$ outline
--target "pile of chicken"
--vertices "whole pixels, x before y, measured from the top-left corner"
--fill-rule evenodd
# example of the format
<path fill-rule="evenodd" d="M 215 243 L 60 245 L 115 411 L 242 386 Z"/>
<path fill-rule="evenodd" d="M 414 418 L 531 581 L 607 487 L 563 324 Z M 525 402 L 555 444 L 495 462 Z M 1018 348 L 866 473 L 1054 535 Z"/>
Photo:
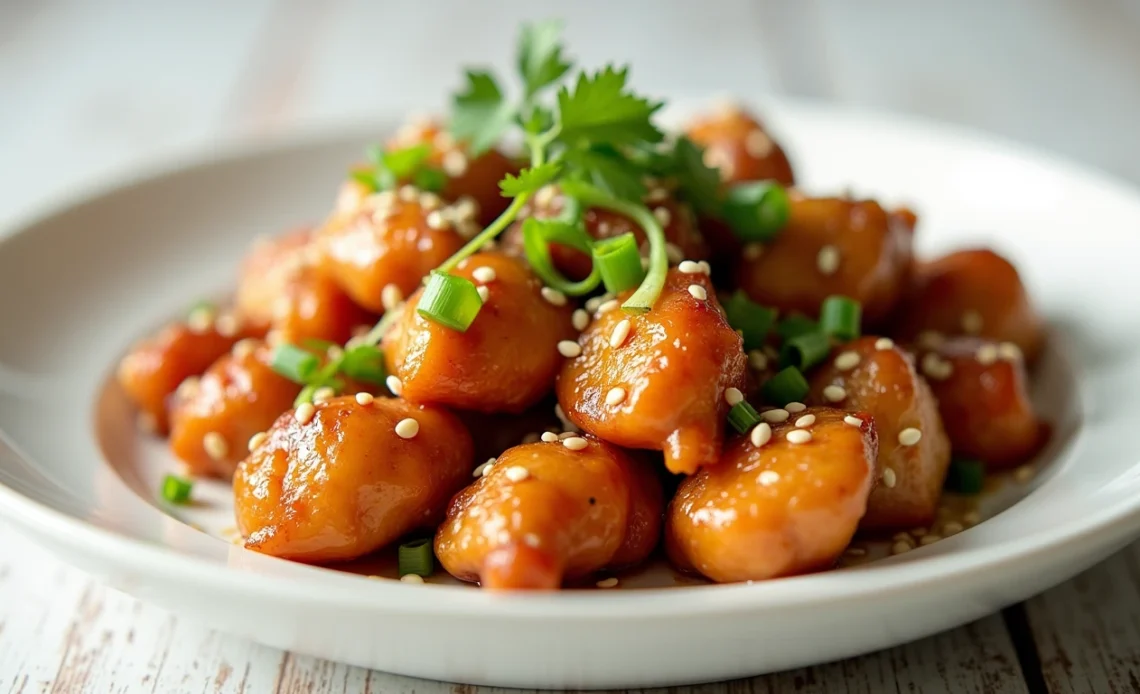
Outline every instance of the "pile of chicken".
<path fill-rule="evenodd" d="M 927 262 L 911 257 L 916 215 L 868 200 L 806 197 L 792 190 L 790 222 L 773 243 L 742 245 L 717 221 L 700 219 L 663 185 L 651 188 L 647 201 L 665 228 L 672 264 L 664 291 L 649 314 L 623 313 L 619 297 L 594 297 L 581 305 L 544 285 L 527 267 L 516 228 L 455 271 L 478 285 L 486 305 L 466 333 L 452 330 L 416 314 L 421 280 L 505 208 L 496 183 L 517 164 L 497 150 L 470 159 L 462 146 L 432 124 L 405 127 L 395 144 L 426 142 L 450 178 L 440 196 L 409 186 L 372 195 L 352 180 L 344 184 L 331 214 L 321 226 L 255 244 L 245 260 L 233 305 L 225 310 L 202 308 L 137 345 L 122 361 L 118 381 L 140 410 L 140 422 L 165 435 L 190 474 L 233 479 L 238 527 L 248 549 L 302 562 L 331 563 L 367 555 L 417 531 L 435 530 L 434 553 L 450 575 L 494 589 L 555 588 L 642 563 L 662 541 L 674 566 L 722 582 L 769 579 L 831 567 L 856 534 L 926 525 L 934 516 L 953 449 L 998 469 L 1022 463 L 1039 449 L 1046 431 L 1027 398 L 1027 367 L 1042 349 L 1043 329 L 1012 264 L 990 250 L 964 250 Z M 840 294 L 862 303 L 864 337 L 837 347 L 811 375 L 807 402 L 761 407 L 756 392 L 777 367 L 772 350 L 746 352 L 720 306 L 717 293 L 738 290 L 783 314 L 817 315 L 823 298 Z M 273 344 L 314 339 L 343 343 L 393 310 L 401 313 L 383 339 L 388 385 L 350 384 L 344 396 L 317 395 L 315 403 L 292 406 L 301 387 L 271 369 Z M 738 109 L 723 109 L 692 123 L 686 132 L 728 183 L 770 179 L 794 185 L 789 159 L 754 117 Z M 755 403 L 765 422 L 742 436 L 726 430 L 726 413 L 741 395 Z M 641 229 L 614 212 L 587 211 L 587 230 L 598 239 Z M 537 195 L 526 214 L 551 215 L 560 203 L 557 189 Z M 562 246 L 556 264 L 572 277 L 583 258 Z"/>

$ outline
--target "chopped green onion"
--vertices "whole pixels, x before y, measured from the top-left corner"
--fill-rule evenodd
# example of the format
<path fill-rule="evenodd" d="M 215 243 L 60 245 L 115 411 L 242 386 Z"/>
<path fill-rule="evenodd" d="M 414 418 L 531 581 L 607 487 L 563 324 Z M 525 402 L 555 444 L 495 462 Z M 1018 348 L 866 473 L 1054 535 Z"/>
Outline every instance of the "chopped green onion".
<path fill-rule="evenodd" d="M 593 257 L 607 291 L 615 295 L 640 285 L 646 274 L 641 265 L 641 258 L 635 236 L 629 232 L 621 235 L 595 243 L 593 250 Z"/>
<path fill-rule="evenodd" d="M 738 290 L 729 299 L 724 306 L 728 322 L 735 329 L 741 332 L 743 337 L 745 350 L 757 349 L 762 346 L 776 319 L 776 311 L 762 306 L 750 300 L 745 292 Z"/>
<path fill-rule="evenodd" d="M 808 384 L 800 370 L 794 366 L 788 366 L 777 373 L 762 386 L 762 395 L 767 402 L 777 406 L 782 406 L 788 403 L 801 401 L 807 394 L 809 390 Z"/>
<path fill-rule="evenodd" d="M 320 386 L 316 384 L 311 384 L 305 386 L 296 397 L 293 404 L 294 408 L 298 407 L 303 404 L 307 403 L 311 404 L 316 391 Z"/>
<path fill-rule="evenodd" d="M 161 495 L 164 500 L 173 504 L 184 504 L 189 501 L 191 492 L 193 485 L 192 481 L 173 475 L 168 474 L 164 478 L 161 487 Z"/>
<path fill-rule="evenodd" d="M 326 353 L 331 348 L 340 348 L 341 345 L 332 341 L 314 338 L 306 338 L 301 341 L 301 344 L 307 349 L 322 353 Z"/>
<path fill-rule="evenodd" d="M 956 458 L 951 461 L 944 484 L 947 490 L 965 495 L 977 495 L 983 490 L 985 475 L 985 466 L 980 460 Z"/>
<path fill-rule="evenodd" d="M 806 371 L 826 358 L 830 350 L 830 341 L 828 336 L 820 330 L 803 333 L 785 341 L 780 350 L 780 365 L 785 366 L 795 366 L 802 372 Z"/>
<path fill-rule="evenodd" d="M 387 375 L 382 350 L 372 345 L 364 344 L 346 350 L 343 359 L 340 369 L 351 378 L 368 383 L 384 384 Z"/>
<path fill-rule="evenodd" d="M 792 314 L 780 321 L 777 327 L 777 333 L 782 341 L 792 339 L 803 334 L 817 331 L 819 327 L 815 321 L 800 314 Z"/>
<path fill-rule="evenodd" d="M 417 171 L 412 178 L 414 185 L 418 188 L 425 191 L 438 192 L 442 190 L 446 185 L 448 180 L 447 176 L 442 170 L 432 167 L 425 166 Z"/>
<path fill-rule="evenodd" d="M 570 224 L 560 220 L 539 220 L 532 217 L 524 220 L 522 230 L 525 255 L 534 272 L 549 286 L 569 296 L 581 296 L 592 292 L 601 283 L 601 276 L 598 264 L 594 264 L 589 275 L 583 280 L 576 282 L 566 279 L 555 267 L 548 244 L 554 242 L 569 246 L 587 253 L 592 253 L 589 238 L 580 222 L 576 224 Z"/>
<path fill-rule="evenodd" d="M 821 310 L 820 325 L 823 332 L 840 340 L 848 341 L 860 337 L 861 311 L 861 304 L 855 300 L 842 296 L 835 295 L 827 297 L 822 304 Z"/>
<path fill-rule="evenodd" d="M 738 433 L 746 433 L 762 420 L 759 414 L 747 401 L 741 401 L 735 405 L 729 410 L 728 417 L 729 422 Z"/>
<path fill-rule="evenodd" d="M 430 577 L 434 570 L 434 559 L 432 545 L 432 539 L 428 537 L 401 544 L 398 548 L 398 572 L 401 577 L 410 574 L 414 574 L 424 577 Z"/>
<path fill-rule="evenodd" d="M 771 180 L 738 184 L 729 189 L 722 207 L 722 214 L 735 234 L 741 239 L 748 242 L 763 242 L 772 240 L 787 223 L 790 212 L 790 201 L 783 187 Z"/>
<path fill-rule="evenodd" d="M 467 279 L 434 270 L 430 275 L 419 301 L 417 311 L 422 317 L 460 332 L 466 332 L 478 314 L 482 306 L 482 300 L 474 283 Z"/>
<path fill-rule="evenodd" d="M 311 381 L 319 367 L 320 361 L 317 356 L 292 344 L 279 344 L 273 351 L 271 367 L 275 372 L 296 383 L 305 384 Z"/>

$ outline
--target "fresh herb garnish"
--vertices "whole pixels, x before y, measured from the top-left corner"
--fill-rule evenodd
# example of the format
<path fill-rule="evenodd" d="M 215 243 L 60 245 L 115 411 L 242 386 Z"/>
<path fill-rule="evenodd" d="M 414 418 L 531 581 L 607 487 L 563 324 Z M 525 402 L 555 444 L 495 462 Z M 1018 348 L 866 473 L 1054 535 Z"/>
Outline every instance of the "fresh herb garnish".
<path fill-rule="evenodd" d="M 429 143 L 420 143 L 399 149 L 386 150 L 378 146 L 369 147 L 366 153 L 371 166 L 353 171 L 352 176 L 354 180 L 368 188 L 373 192 L 393 190 L 403 182 L 410 181 L 422 190 L 437 192 L 443 189 L 447 179 L 442 171 L 428 163 L 432 151 Z"/>
<path fill-rule="evenodd" d="M 325 354 L 326 362 L 321 365 L 319 356 L 313 352 L 291 344 L 279 344 L 274 348 L 271 359 L 271 367 L 277 373 L 294 382 L 304 386 L 294 402 L 294 406 L 312 401 L 314 393 L 321 388 L 329 388 L 339 395 L 345 388 L 345 376 L 358 381 L 375 384 L 384 384 L 386 376 L 382 352 L 376 345 L 379 341 L 379 335 L 374 337 L 370 334 L 363 339 L 352 341 L 344 348 L 331 344 L 322 350 Z"/>

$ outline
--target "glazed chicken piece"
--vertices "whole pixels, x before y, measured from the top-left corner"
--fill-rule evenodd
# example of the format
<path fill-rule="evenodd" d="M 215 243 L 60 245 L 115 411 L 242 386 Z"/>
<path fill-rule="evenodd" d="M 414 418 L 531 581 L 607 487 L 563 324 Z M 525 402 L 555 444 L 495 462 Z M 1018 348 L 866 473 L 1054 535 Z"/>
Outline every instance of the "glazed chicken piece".
<path fill-rule="evenodd" d="M 137 343 L 121 361 L 117 373 L 118 381 L 130 400 L 140 409 L 140 427 L 145 430 L 165 434 L 169 429 L 167 406 L 170 397 L 184 380 L 202 373 L 217 359 L 228 351 L 242 337 L 252 333 L 229 313 L 218 314 L 210 307 L 192 311 L 189 321 L 170 324 L 154 335 Z"/>
<path fill-rule="evenodd" d="M 519 260 L 493 251 L 471 256 L 451 274 L 469 279 L 488 290 L 484 305 L 465 333 L 423 318 L 416 310 L 423 290 L 410 297 L 400 317 L 382 340 L 389 373 L 399 378 L 401 396 L 414 403 L 444 405 L 483 412 L 521 413 L 549 393 L 562 360 L 557 343 L 573 338 L 572 309 L 564 296 L 545 287 Z"/>
<path fill-rule="evenodd" d="M 238 462 L 245 458 L 250 437 L 268 427 L 284 411 L 290 409 L 301 387 L 273 371 L 271 348 L 261 341 L 249 339 L 241 341 L 211 365 L 200 378 L 190 377 L 180 385 L 171 400 L 171 430 L 170 443 L 172 451 L 185 465 L 190 474 L 230 479 Z"/>
<path fill-rule="evenodd" d="M 741 337 L 729 326 L 717 301 L 712 282 L 705 273 L 685 273 L 675 269 L 670 271 L 662 294 L 651 311 L 643 315 L 628 315 L 613 302 L 604 303 L 591 323 L 579 337 L 580 355 L 566 360 L 558 379 L 557 392 L 560 406 L 570 420 L 580 428 L 603 439 L 625 447 L 663 450 L 667 468 L 674 473 L 690 473 L 719 459 L 725 419 L 729 407 L 724 395 L 729 388 L 744 389 L 746 362 Z"/>
<path fill-rule="evenodd" d="M 850 412 L 866 412 L 872 416 L 879 442 L 877 462 L 882 482 L 872 493 L 861 528 L 872 529 L 923 526 L 933 519 L 950 459 L 950 446 L 938 409 L 938 404 L 927 383 L 917 372 L 911 357 L 887 338 L 864 337 L 835 349 L 831 359 L 819 368 L 811 380 L 809 402 L 843 409 Z"/>
<path fill-rule="evenodd" d="M 735 281 L 756 302 L 788 313 L 796 312 L 815 317 L 823 300 L 830 295 L 847 296 L 861 303 L 864 321 L 871 326 L 880 323 L 895 306 L 908 279 L 912 261 L 912 241 L 915 217 L 910 211 L 887 212 L 875 201 L 855 201 L 837 198 L 804 198 L 792 196 L 788 224 L 773 241 L 763 246 L 753 244 L 745 247 L 735 264 Z"/>
<path fill-rule="evenodd" d="M 1047 439 L 1048 427 L 1038 417 L 1028 396 L 1026 371 L 1021 351 L 1014 343 L 1000 343 L 975 337 L 954 337 L 940 341 L 937 347 L 922 350 L 919 354 L 920 367 L 938 401 L 941 417 L 955 454 L 976 458 L 997 469 L 1019 465 L 1033 456 Z"/>
<path fill-rule="evenodd" d="M 455 497 L 435 538 L 436 555 L 446 570 L 461 580 L 478 581 L 488 589 L 553 589 L 603 570 L 618 569 L 641 563 L 655 547 L 660 531 L 663 500 L 660 484 L 651 467 L 613 445 L 588 436 L 518 446 L 505 451 L 482 477 Z"/>
<path fill-rule="evenodd" d="M 988 249 L 958 251 L 926 263 L 918 263 L 912 283 L 894 321 L 896 334 L 900 339 L 913 340 L 925 337 L 923 333 L 938 335 L 973 335 L 1016 344 L 1031 363 L 1038 354 L 1045 338 L 1042 320 L 1033 308 L 1016 269 L 1008 260 Z"/>
<path fill-rule="evenodd" d="M 307 257 L 312 255 L 312 231 L 306 227 L 272 238 L 259 238 L 253 242 L 242 261 L 235 296 L 235 311 L 245 323 L 267 330 L 274 319 L 279 298 L 283 295 L 291 277 L 307 262 Z"/>
<path fill-rule="evenodd" d="M 449 498 L 469 480 L 472 468 L 471 439 L 458 419 L 442 409 L 416 406 L 402 400 L 364 395 L 337 397 L 316 405 L 303 405 L 280 416 L 265 433 L 250 440 L 251 451 L 234 476 L 235 510 L 238 528 L 248 549 L 275 556 L 310 563 L 325 563 L 352 559 L 372 552 L 417 529 L 432 527 L 441 520 Z"/>
<path fill-rule="evenodd" d="M 351 210 L 334 213 L 317 232 L 315 242 L 321 270 L 337 282 L 356 303 L 376 313 L 392 308 L 418 287 L 423 277 L 446 260 L 465 244 L 465 235 L 472 235 L 479 229 L 474 221 L 474 205 L 443 205 L 439 196 L 404 186 L 398 192 L 388 191 L 365 197 L 359 206 Z"/>
<path fill-rule="evenodd" d="M 696 571 L 717 582 L 760 580 L 803 573 L 829 568 L 847 547 L 867 509 L 869 496 L 876 479 L 877 437 L 869 415 L 824 408 L 809 408 L 781 424 L 760 423 L 757 429 L 728 443 L 720 464 L 707 467 L 682 482 L 666 513 L 666 546 L 671 561 L 681 570 Z"/>
<path fill-rule="evenodd" d="M 645 202 L 662 226 L 671 263 L 676 264 L 685 259 L 699 260 L 708 257 L 708 250 L 698 228 L 692 211 L 688 206 L 673 199 L 667 189 L 659 187 L 652 190 Z M 643 255 L 647 255 L 647 240 L 643 229 L 628 217 L 605 209 L 589 208 L 582 213 L 586 231 L 592 238 L 602 240 L 632 232 L 643 250 Z M 548 246 L 554 266 L 568 279 L 578 281 L 588 276 L 594 263 L 586 253 L 566 245 L 552 242 Z M 532 203 L 534 216 L 539 219 L 555 218 L 563 209 L 564 199 L 555 186 L 548 186 L 536 193 Z M 503 251 L 520 257 L 524 252 L 522 228 L 522 220 L 514 222 L 503 236 Z"/>
<path fill-rule="evenodd" d="M 688 126 L 686 134 L 695 143 L 703 148 L 706 165 L 716 167 L 725 183 L 772 180 L 786 186 L 794 185 L 794 176 L 789 160 L 781 147 L 774 142 L 755 116 L 736 106 L 727 106 L 713 113 L 697 118 Z"/>

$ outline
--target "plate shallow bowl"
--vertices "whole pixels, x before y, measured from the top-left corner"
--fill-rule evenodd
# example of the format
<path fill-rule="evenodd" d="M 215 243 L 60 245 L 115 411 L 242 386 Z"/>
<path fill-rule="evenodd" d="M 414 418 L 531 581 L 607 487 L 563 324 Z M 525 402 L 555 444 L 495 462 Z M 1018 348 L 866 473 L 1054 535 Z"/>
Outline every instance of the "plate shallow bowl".
<path fill-rule="evenodd" d="M 0 248 L 0 514 L 61 556 L 127 592 L 267 644 L 397 673 L 476 684 L 588 688 L 692 683 L 757 674 L 876 650 L 970 621 L 1067 578 L 1126 543 L 1140 531 L 1140 467 L 1131 435 L 1140 409 L 1140 392 L 1121 386 L 1140 379 L 1133 269 L 1140 247 L 1140 194 L 1108 177 L 988 137 L 892 117 L 783 102 L 764 104 L 763 114 L 791 153 L 805 190 L 827 192 L 853 186 L 855 193 L 913 205 L 920 213 L 919 249 L 926 254 L 978 243 L 991 244 L 1013 257 L 1054 331 L 1036 395 L 1057 421 L 1059 435 L 1039 464 L 1043 471 L 1015 503 L 974 528 L 913 552 L 843 570 L 754 584 L 499 596 L 464 587 L 377 581 L 257 555 L 162 512 L 150 500 L 153 447 L 98 412 L 105 382 L 126 344 L 201 296 L 227 291 L 238 259 L 251 237 L 319 218 L 329 206 L 346 163 L 395 122 L 381 120 L 359 131 L 238 150 L 115 186 L 15 230 Z"/>

